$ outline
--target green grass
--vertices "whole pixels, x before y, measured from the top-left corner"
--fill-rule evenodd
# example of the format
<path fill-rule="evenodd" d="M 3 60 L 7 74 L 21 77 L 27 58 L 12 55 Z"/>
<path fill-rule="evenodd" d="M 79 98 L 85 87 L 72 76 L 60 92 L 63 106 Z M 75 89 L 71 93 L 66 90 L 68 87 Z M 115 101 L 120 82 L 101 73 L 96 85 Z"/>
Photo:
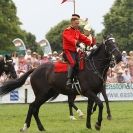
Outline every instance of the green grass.
<path fill-rule="evenodd" d="M 88 130 L 85 126 L 86 120 L 86 115 L 85 115 L 84 119 L 79 119 L 77 114 L 74 111 L 76 118 L 79 120 L 75 121 L 70 121 L 69 119 L 69 115 L 68 104 L 66 103 L 46 103 L 41 107 L 40 112 L 40 118 L 46 130 L 47 130 L 46 133 L 98 133 L 98 131 L 96 131 L 94 127 L 97 117 L 97 112 L 95 112 L 92 116 L 92 130 Z M 102 127 L 100 133 L 133 133 L 133 103 L 131 102 L 111 102 L 110 105 L 113 118 L 110 122 L 106 118 L 106 109 L 104 104 L 104 106 Z M 19 129 L 23 126 L 26 116 L 28 109 L 28 105 L 19 104 L 15 105 L 14 104 L 12 105 L 0 105 L 0 133 L 19 133 Z M 28 131 L 28 133 L 39 133 L 37 126 L 35 122 L 34 118 L 32 118 L 31 126 Z M 86 114 L 86 110 L 87 104 L 86 102 L 82 103 L 76 103 L 77 106 Z"/>

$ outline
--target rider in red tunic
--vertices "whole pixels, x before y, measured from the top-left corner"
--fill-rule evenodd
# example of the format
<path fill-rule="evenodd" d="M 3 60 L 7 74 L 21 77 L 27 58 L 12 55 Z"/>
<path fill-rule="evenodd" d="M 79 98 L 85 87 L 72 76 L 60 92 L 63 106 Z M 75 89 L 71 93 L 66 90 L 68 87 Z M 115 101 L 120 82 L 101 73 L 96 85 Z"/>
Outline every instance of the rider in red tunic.
<path fill-rule="evenodd" d="M 68 79 L 66 83 L 66 87 L 71 90 L 72 80 L 73 71 L 77 62 L 78 56 L 78 54 L 76 50 L 78 45 L 80 45 L 81 48 L 85 47 L 82 43 L 81 46 L 79 42 L 83 42 L 85 44 L 90 46 L 92 45 L 92 41 L 83 34 L 81 34 L 81 33 L 78 29 L 80 16 L 77 14 L 73 14 L 71 20 L 71 24 L 69 28 L 68 26 L 68 28 L 64 30 L 63 35 L 63 50 L 67 60 L 69 64 L 68 71 L 67 79 Z"/>

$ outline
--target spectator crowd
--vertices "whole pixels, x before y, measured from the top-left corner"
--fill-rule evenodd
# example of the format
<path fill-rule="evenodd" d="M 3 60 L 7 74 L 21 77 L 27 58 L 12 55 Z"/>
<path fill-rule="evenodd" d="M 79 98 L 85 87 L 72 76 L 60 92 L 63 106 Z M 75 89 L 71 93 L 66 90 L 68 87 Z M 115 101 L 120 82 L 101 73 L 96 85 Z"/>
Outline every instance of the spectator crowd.
<path fill-rule="evenodd" d="M 16 52 L 12 53 L 12 57 L 14 66 L 18 76 L 19 77 L 26 72 L 32 68 L 35 68 L 44 63 L 51 62 L 55 62 L 61 60 L 62 56 L 63 55 L 59 54 L 55 51 L 52 53 L 42 55 L 44 56 L 38 54 L 38 53 L 30 51 L 32 50 L 27 50 L 26 53 L 26 55 L 18 55 Z M 107 83 L 132 83 L 133 81 L 133 51 L 131 51 L 128 53 L 125 51 L 122 52 L 122 57 L 123 61 L 119 63 L 119 64 L 112 68 L 109 68 L 108 72 L 107 73 Z"/>
<path fill-rule="evenodd" d="M 128 53 L 125 51 L 123 51 L 122 54 L 122 60 L 117 66 L 116 64 L 114 68 L 109 68 L 109 70 L 107 74 L 107 82 L 110 83 L 132 83 L 133 81 L 133 51 L 131 51 Z"/>

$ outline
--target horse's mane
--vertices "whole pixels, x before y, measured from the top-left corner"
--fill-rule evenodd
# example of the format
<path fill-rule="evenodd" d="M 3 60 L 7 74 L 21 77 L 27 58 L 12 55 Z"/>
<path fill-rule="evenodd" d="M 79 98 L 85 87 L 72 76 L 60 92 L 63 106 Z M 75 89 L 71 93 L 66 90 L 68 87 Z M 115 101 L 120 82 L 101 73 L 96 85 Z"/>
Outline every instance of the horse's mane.
<path fill-rule="evenodd" d="M 92 49 L 91 54 L 90 53 L 89 58 L 91 58 L 91 57 L 96 55 L 100 50 L 103 45 L 103 43 L 98 43 L 96 44 L 97 48 L 96 49 Z"/>

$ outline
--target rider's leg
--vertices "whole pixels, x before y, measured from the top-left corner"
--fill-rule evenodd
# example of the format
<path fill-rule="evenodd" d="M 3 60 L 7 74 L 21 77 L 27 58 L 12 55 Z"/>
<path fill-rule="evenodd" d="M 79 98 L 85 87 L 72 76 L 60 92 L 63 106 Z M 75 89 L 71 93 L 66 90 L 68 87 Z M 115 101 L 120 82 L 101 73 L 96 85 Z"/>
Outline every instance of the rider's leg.
<path fill-rule="evenodd" d="M 66 85 L 67 89 L 72 89 L 72 83 L 74 70 L 76 63 L 76 52 L 65 51 L 66 56 L 68 63 L 69 63 L 68 68 L 67 80 Z"/>
<path fill-rule="evenodd" d="M 72 84 L 72 80 L 73 70 L 74 69 L 70 64 L 68 67 L 67 79 L 66 86 L 68 86 Z"/>

